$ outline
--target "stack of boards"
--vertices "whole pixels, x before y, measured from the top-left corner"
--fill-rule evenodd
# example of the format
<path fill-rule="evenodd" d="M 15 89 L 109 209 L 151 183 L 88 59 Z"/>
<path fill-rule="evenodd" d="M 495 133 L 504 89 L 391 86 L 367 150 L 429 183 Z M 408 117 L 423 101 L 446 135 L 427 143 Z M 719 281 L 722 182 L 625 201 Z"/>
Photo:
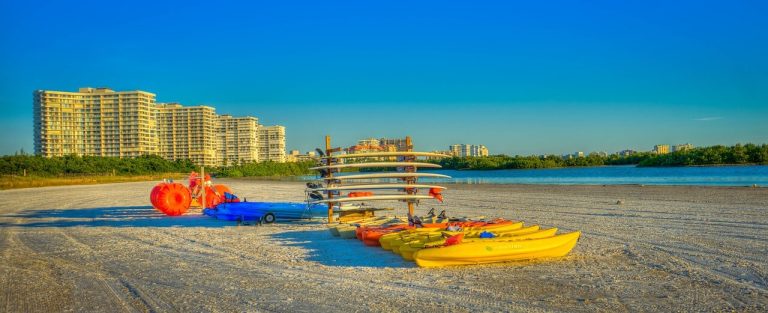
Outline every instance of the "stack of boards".
<path fill-rule="evenodd" d="M 317 204 L 356 202 L 386 200 L 398 200 L 410 202 L 421 200 L 433 199 L 433 196 L 413 193 L 408 190 L 445 190 L 445 187 L 427 184 L 404 183 L 408 181 L 414 182 L 419 178 L 450 178 L 450 176 L 433 173 L 419 173 L 415 171 L 420 168 L 442 168 L 438 164 L 422 162 L 408 161 L 373 162 L 333 164 L 335 161 L 347 159 L 391 158 L 391 157 L 415 159 L 421 157 L 443 158 L 449 156 L 441 154 L 422 152 L 375 152 L 373 153 L 362 153 L 327 156 L 322 158 L 324 165 L 311 168 L 329 173 L 346 168 L 397 168 L 397 172 L 382 172 L 359 174 L 336 175 L 323 177 L 321 182 L 325 183 L 324 187 L 308 189 L 308 192 L 317 192 L 326 194 L 339 193 L 356 190 L 395 190 L 404 193 L 396 194 L 384 194 L 356 197 L 344 197 L 328 198 L 310 201 L 310 203 Z M 388 180 L 384 182 L 342 185 L 344 183 L 357 181 L 384 180 Z M 390 183 L 391 179 L 399 179 L 398 183 Z"/>

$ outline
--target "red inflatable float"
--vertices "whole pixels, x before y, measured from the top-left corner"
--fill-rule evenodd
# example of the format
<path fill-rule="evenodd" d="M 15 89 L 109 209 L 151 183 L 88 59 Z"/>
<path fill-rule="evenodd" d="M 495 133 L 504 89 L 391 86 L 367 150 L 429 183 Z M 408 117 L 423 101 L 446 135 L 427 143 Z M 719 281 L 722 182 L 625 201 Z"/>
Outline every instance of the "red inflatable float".
<path fill-rule="evenodd" d="M 184 214 L 189 209 L 191 202 L 191 194 L 188 188 L 182 184 L 178 183 L 170 183 L 162 182 L 155 186 L 151 191 L 150 198 L 153 207 L 167 215 L 172 216 L 176 216 Z"/>
<path fill-rule="evenodd" d="M 214 208 L 219 204 L 222 202 L 223 197 L 223 193 L 222 192 L 221 196 L 217 193 L 216 189 L 209 187 L 211 186 L 206 186 L 205 191 L 206 192 L 205 196 L 206 208 Z"/>
<path fill-rule="evenodd" d="M 218 184 L 214 185 L 214 188 L 218 194 L 218 196 L 223 198 L 225 193 L 228 193 L 233 194 L 231 190 L 228 186 L 221 184 Z"/>

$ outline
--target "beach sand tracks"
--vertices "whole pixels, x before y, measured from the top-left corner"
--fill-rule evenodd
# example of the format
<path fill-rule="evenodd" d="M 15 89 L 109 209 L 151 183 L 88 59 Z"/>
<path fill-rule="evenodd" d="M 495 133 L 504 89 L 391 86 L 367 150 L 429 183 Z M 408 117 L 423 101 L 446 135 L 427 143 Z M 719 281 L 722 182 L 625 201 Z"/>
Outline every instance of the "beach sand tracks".
<path fill-rule="evenodd" d="M 386 251 L 364 246 L 358 241 L 332 238 L 322 224 L 241 226 L 193 214 L 179 218 L 163 217 L 148 207 L 147 194 L 154 182 L 46 188 L 0 192 L 0 287 L 1 311 L 104 311 L 107 305 L 127 311 L 426 311 L 648 311 L 765 311 L 768 300 L 766 288 L 768 196 L 763 188 L 748 188 L 455 185 L 446 194 L 446 204 L 437 205 L 424 201 L 416 212 L 423 213 L 433 206 L 452 215 L 505 217 L 563 230 L 583 230 L 582 239 L 569 256 L 556 260 L 422 270 Z M 252 201 L 303 201 L 303 183 L 237 180 L 223 181 Z M 394 203 L 397 214 L 404 214 L 403 203 Z M 624 199 L 624 205 L 615 205 L 617 199 Z"/>

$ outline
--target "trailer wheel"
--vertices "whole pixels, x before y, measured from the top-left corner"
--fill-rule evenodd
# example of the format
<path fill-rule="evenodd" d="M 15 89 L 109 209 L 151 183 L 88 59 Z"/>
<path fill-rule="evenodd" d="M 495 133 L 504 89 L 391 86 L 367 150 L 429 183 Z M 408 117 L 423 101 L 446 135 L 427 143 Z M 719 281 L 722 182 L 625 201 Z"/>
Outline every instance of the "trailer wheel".
<path fill-rule="evenodd" d="M 275 215 L 272 213 L 268 213 L 264 215 L 263 219 L 265 223 L 270 224 L 275 222 Z"/>

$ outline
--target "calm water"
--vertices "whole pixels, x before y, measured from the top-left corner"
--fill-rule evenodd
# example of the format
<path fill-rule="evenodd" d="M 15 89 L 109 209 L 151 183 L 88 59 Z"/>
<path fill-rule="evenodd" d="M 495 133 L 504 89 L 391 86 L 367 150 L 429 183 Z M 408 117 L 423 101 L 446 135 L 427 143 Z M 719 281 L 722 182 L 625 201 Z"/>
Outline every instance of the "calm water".
<path fill-rule="evenodd" d="M 768 186 L 768 166 L 738 166 L 704 167 L 640 168 L 632 166 L 608 166 L 600 167 L 517 170 L 467 171 L 445 170 L 437 170 L 428 172 L 449 175 L 453 179 L 435 179 L 421 178 L 418 182 L 449 182 L 473 184 L 572 184 L 581 185 L 640 184 L 651 185 L 702 185 L 725 186 L 750 186 L 754 184 L 761 186 Z"/>

